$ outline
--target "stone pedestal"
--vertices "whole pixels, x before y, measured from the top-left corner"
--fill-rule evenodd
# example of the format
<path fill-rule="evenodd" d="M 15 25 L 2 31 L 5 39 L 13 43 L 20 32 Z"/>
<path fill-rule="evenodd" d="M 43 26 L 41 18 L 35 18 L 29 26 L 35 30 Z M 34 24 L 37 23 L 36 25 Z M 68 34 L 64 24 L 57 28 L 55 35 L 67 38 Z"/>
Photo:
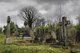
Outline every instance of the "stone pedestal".
<path fill-rule="evenodd" d="M 11 44 L 13 42 L 11 37 L 7 38 L 6 39 L 6 44 Z"/>
<path fill-rule="evenodd" d="M 30 37 L 24 37 L 24 40 L 32 40 L 32 38 Z"/>

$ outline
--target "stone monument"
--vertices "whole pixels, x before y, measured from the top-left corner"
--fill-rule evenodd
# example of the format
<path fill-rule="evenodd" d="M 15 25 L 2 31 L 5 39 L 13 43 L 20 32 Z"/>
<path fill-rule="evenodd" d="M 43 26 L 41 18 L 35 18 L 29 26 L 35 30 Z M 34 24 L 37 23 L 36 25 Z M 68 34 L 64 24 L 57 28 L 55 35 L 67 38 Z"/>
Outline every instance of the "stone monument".
<path fill-rule="evenodd" d="M 62 32 L 62 37 L 63 45 L 66 46 L 67 44 L 67 39 L 68 41 L 67 36 L 67 25 L 71 24 L 69 23 L 71 22 L 67 20 L 67 17 L 62 17 L 62 22 L 60 22 L 60 24 Z"/>
<path fill-rule="evenodd" d="M 10 16 L 8 16 L 7 21 L 7 29 L 6 33 L 7 31 L 6 36 L 6 44 L 8 44 L 12 43 L 12 40 L 10 36 L 10 23 L 11 21 Z"/>

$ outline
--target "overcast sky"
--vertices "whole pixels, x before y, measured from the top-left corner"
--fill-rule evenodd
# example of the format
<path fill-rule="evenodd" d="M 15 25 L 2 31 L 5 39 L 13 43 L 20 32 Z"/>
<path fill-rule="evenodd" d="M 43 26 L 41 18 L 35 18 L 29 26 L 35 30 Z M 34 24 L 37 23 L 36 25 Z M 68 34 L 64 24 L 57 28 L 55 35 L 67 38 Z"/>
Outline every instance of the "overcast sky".
<path fill-rule="evenodd" d="M 12 21 L 14 21 L 14 22 L 19 24 L 20 27 L 24 25 L 21 23 L 23 23 L 22 19 L 20 19 L 17 15 L 19 14 L 19 10 L 24 7 L 29 6 L 33 6 L 38 9 L 40 13 L 48 19 L 50 18 L 52 21 L 56 20 L 56 18 L 57 18 L 59 14 L 59 9 L 60 11 L 59 6 L 61 2 L 62 8 L 61 13 L 62 11 L 62 16 L 66 16 L 70 19 L 72 19 L 70 20 L 74 22 L 72 23 L 77 23 L 76 19 L 75 18 L 80 15 L 80 0 L 0 0 L 0 26 L 4 26 L 6 23 L 7 16 L 11 16 Z"/>

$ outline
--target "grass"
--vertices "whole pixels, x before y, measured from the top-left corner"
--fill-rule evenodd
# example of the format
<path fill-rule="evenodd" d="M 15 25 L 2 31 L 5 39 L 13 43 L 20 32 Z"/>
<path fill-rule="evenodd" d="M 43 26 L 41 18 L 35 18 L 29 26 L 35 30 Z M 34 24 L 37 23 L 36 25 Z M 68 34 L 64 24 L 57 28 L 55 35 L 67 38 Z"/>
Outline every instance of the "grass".
<path fill-rule="evenodd" d="M 31 46 L 27 45 L 26 46 L 20 45 L 15 45 L 14 43 L 9 45 L 5 44 L 4 45 L 5 39 L 5 35 L 1 34 L 0 35 L 0 53 L 62 53 L 62 52 L 61 48 L 53 48 L 47 45 L 48 46 L 44 45 L 37 45 L 33 46 L 35 45 L 29 45 Z M 18 41 L 18 40 L 17 39 L 17 41 Z M 20 40 L 19 39 L 19 41 L 20 41 Z"/>
<path fill-rule="evenodd" d="M 0 35 L 0 44 L 3 44 L 5 41 L 5 35 L 1 34 Z"/>
<path fill-rule="evenodd" d="M 69 49 L 57 48 L 51 47 L 48 45 L 36 45 L 38 44 L 34 45 L 15 45 L 14 43 L 9 45 L 8 45 L 4 43 L 5 41 L 5 35 L 1 34 L 0 35 L 0 53 L 70 53 L 70 50 L 72 49 L 68 48 Z M 14 38 L 13 37 L 13 39 L 14 39 Z M 16 41 L 16 38 L 15 39 Z M 17 39 L 17 41 L 18 41 L 18 40 Z M 20 41 L 20 40 L 19 39 L 19 41 Z M 22 41 L 22 40 L 21 39 L 21 41 Z M 19 44 L 20 44 L 20 43 L 19 42 Z M 80 52 L 79 51 L 79 53 L 80 53 Z"/>
<path fill-rule="evenodd" d="M 3 46 L 4 45 L 0 46 L 0 53 L 62 53 L 61 49 L 59 48 L 50 48 L 52 47 L 42 45 L 38 46 L 23 46 L 11 45 L 7 45 Z"/>

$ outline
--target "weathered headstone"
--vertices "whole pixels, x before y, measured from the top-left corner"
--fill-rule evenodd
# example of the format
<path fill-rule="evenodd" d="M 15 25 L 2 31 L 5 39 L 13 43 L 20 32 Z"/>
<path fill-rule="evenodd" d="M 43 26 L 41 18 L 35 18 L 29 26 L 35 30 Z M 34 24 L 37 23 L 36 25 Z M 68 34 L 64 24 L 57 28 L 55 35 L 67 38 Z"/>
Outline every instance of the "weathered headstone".
<path fill-rule="evenodd" d="M 7 31 L 6 40 L 6 44 L 8 44 L 12 43 L 12 40 L 10 36 L 10 23 L 11 21 L 10 16 L 8 16 L 7 21 Z"/>
<path fill-rule="evenodd" d="M 62 22 L 60 22 L 60 26 L 62 27 L 62 37 L 63 45 L 66 46 L 67 44 L 67 36 L 66 29 L 67 25 L 71 22 L 67 21 L 67 18 L 66 17 L 62 17 Z"/>
<path fill-rule="evenodd" d="M 52 31 L 51 34 L 54 40 L 55 39 L 56 40 L 57 39 L 56 35 L 54 31 Z"/>

